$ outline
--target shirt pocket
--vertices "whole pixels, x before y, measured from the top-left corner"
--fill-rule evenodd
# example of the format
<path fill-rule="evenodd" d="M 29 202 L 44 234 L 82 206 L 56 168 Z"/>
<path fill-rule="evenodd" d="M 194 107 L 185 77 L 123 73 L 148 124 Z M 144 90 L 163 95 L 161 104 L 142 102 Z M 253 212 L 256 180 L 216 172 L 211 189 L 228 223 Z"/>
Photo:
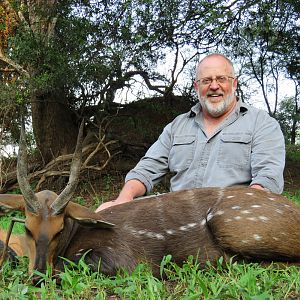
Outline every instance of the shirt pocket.
<path fill-rule="evenodd" d="M 251 145 L 252 137 L 251 133 L 222 133 L 220 140 L 220 144 L 218 154 L 217 163 L 220 167 L 225 168 L 233 168 L 231 167 L 240 168 L 244 168 L 250 165 Z"/>
<path fill-rule="evenodd" d="M 176 172 L 187 169 L 190 165 L 193 159 L 195 151 L 196 137 L 195 135 L 175 135 L 173 141 L 169 156 L 169 168 L 171 172 Z"/>

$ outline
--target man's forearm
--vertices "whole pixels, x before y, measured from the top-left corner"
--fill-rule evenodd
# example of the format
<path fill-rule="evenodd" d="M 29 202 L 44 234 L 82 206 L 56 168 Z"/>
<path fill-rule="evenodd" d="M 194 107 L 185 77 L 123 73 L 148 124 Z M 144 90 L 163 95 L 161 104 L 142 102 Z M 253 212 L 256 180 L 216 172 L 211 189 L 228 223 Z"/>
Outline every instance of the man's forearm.
<path fill-rule="evenodd" d="M 137 197 L 142 196 L 146 193 L 146 188 L 144 184 L 141 181 L 134 179 L 127 181 L 123 187 L 118 197 L 115 201 L 118 202 L 118 201 L 121 202 L 121 203 L 130 201 Z"/>

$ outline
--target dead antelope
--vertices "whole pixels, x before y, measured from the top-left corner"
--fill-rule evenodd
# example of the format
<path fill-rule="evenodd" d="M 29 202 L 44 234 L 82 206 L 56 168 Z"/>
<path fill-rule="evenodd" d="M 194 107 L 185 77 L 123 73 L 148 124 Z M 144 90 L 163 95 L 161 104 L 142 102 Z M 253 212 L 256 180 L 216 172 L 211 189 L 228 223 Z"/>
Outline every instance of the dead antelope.
<path fill-rule="evenodd" d="M 97 213 L 70 201 L 76 186 L 80 169 L 80 162 L 82 127 L 71 168 L 69 183 L 60 195 L 50 191 L 42 191 L 35 194 L 31 189 L 26 178 L 26 161 L 24 137 L 21 138 L 20 150 L 18 160 L 18 180 L 23 195 L 0 195 L 0 212 L 4 213 L 17 209 L 25 211 L 26 221 L 25 225 L 26 231 L 25 239 L 29 257 L 29 270 L 45 271 L 47 263 L 53 266 L 53 270 L 61 270 L 63 265 L 62 257 L 76 262 L 87 252 L 85 260 L 95 272 L 100 264 L 100 271 L 112 276 L 121 268 L 132 270 L 139 262 L 147 262 L 153 267 L 154 273 L 158 274 L 160 262 L 164 255 L 171 254 L 174 261 L 179 264 L 192 254 L 204 267 L 207 260 L 214 262 L 222 255 L 226 260 L 233 256 L 237 259 L 249 261 L 271 261 L 300 263 L 300 207 L 279 195 L 255 189 L 239 187 L 194 189 L 158 195 L 112 207 Z"/>

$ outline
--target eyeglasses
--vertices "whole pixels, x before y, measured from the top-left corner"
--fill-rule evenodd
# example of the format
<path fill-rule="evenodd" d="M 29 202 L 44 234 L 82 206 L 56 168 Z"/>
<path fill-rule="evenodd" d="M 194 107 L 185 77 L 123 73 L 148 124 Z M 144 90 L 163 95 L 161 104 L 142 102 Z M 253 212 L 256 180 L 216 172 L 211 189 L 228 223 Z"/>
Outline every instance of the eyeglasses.
<path fill-rule="evenodd" d="M 196 82 L 201 84 L 202 85 L 208 85 L 212 84 L 212 83 L 215 79 L 217 83 L 220 84 L 224 84 L 228 82 L 230 78 L 231 79 L 235 79 L 235 77 L 233 77 L 225 75 L 221 75 L 219 76 L 214 77 L 216 78 L 208 77 L 202 78 L 196 81 Z"/>

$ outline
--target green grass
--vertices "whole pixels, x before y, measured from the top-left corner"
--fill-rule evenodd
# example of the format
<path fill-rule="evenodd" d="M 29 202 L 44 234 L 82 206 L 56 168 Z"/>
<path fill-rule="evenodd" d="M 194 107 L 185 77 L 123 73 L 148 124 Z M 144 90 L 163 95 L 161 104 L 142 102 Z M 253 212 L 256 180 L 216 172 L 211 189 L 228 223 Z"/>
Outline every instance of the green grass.
<path fill-rule="evenodd" d="M 293 192 L 285 192 L 282 194 L 294 202 L 300 205 L 300 189 L 296 189 L 298 190 L 294 190 Z"/>
<path fill-rule="evenodd" d="M 9 228 L 11 221 L 12 218 L 24 219 L 25 217 L 23 216 L 25 215 L 20 212 L 13 212 L 1 217 L 0 222 L 0 228 L 6 230 Z M 15 222 L 12 233 L 15 234 L 20 234 L 24 233 L 24 224 L 22 223 Z"/>
<path fill-rule="evenodd" d="M 46 274 L 44 278 L 45 282 L 39 287 L 32 286 L 26 270 L 26 260 L 22 261 L 18 268 L 13 268 L 6 262 L 0 276 L 0 299 L 106 299 L 112 295 L 119 297 L 114 299 L 182 299 L 186 300 L 201 299 L 243 299 L 247 300 L 282 299 L 300 299 L 300 273 L 298 267 L 292 267 L 281 269 L 274 264 L 264 268 L 258 264 L 246 264 L 234 263 L 222 264 L 222 258 L 216 268 L 208 264 L 205 270 L 201 269 L 197 263 L 190 257 L 185 264 L 181 267 L 171 262 L 169 255 L 161 263 L 161 270 L 166 275 L 166 279 L 159 279 L 153 276 L 147 265 L 141 264 L 129 275 L 125 270 L 114 277 L 108 277 L 98 273 L 92 273 L 82 259 L 77 265 L 72 263 L 65 267 L 65 271 L 59 275 L 61 281 L 60 285 Z"/>

